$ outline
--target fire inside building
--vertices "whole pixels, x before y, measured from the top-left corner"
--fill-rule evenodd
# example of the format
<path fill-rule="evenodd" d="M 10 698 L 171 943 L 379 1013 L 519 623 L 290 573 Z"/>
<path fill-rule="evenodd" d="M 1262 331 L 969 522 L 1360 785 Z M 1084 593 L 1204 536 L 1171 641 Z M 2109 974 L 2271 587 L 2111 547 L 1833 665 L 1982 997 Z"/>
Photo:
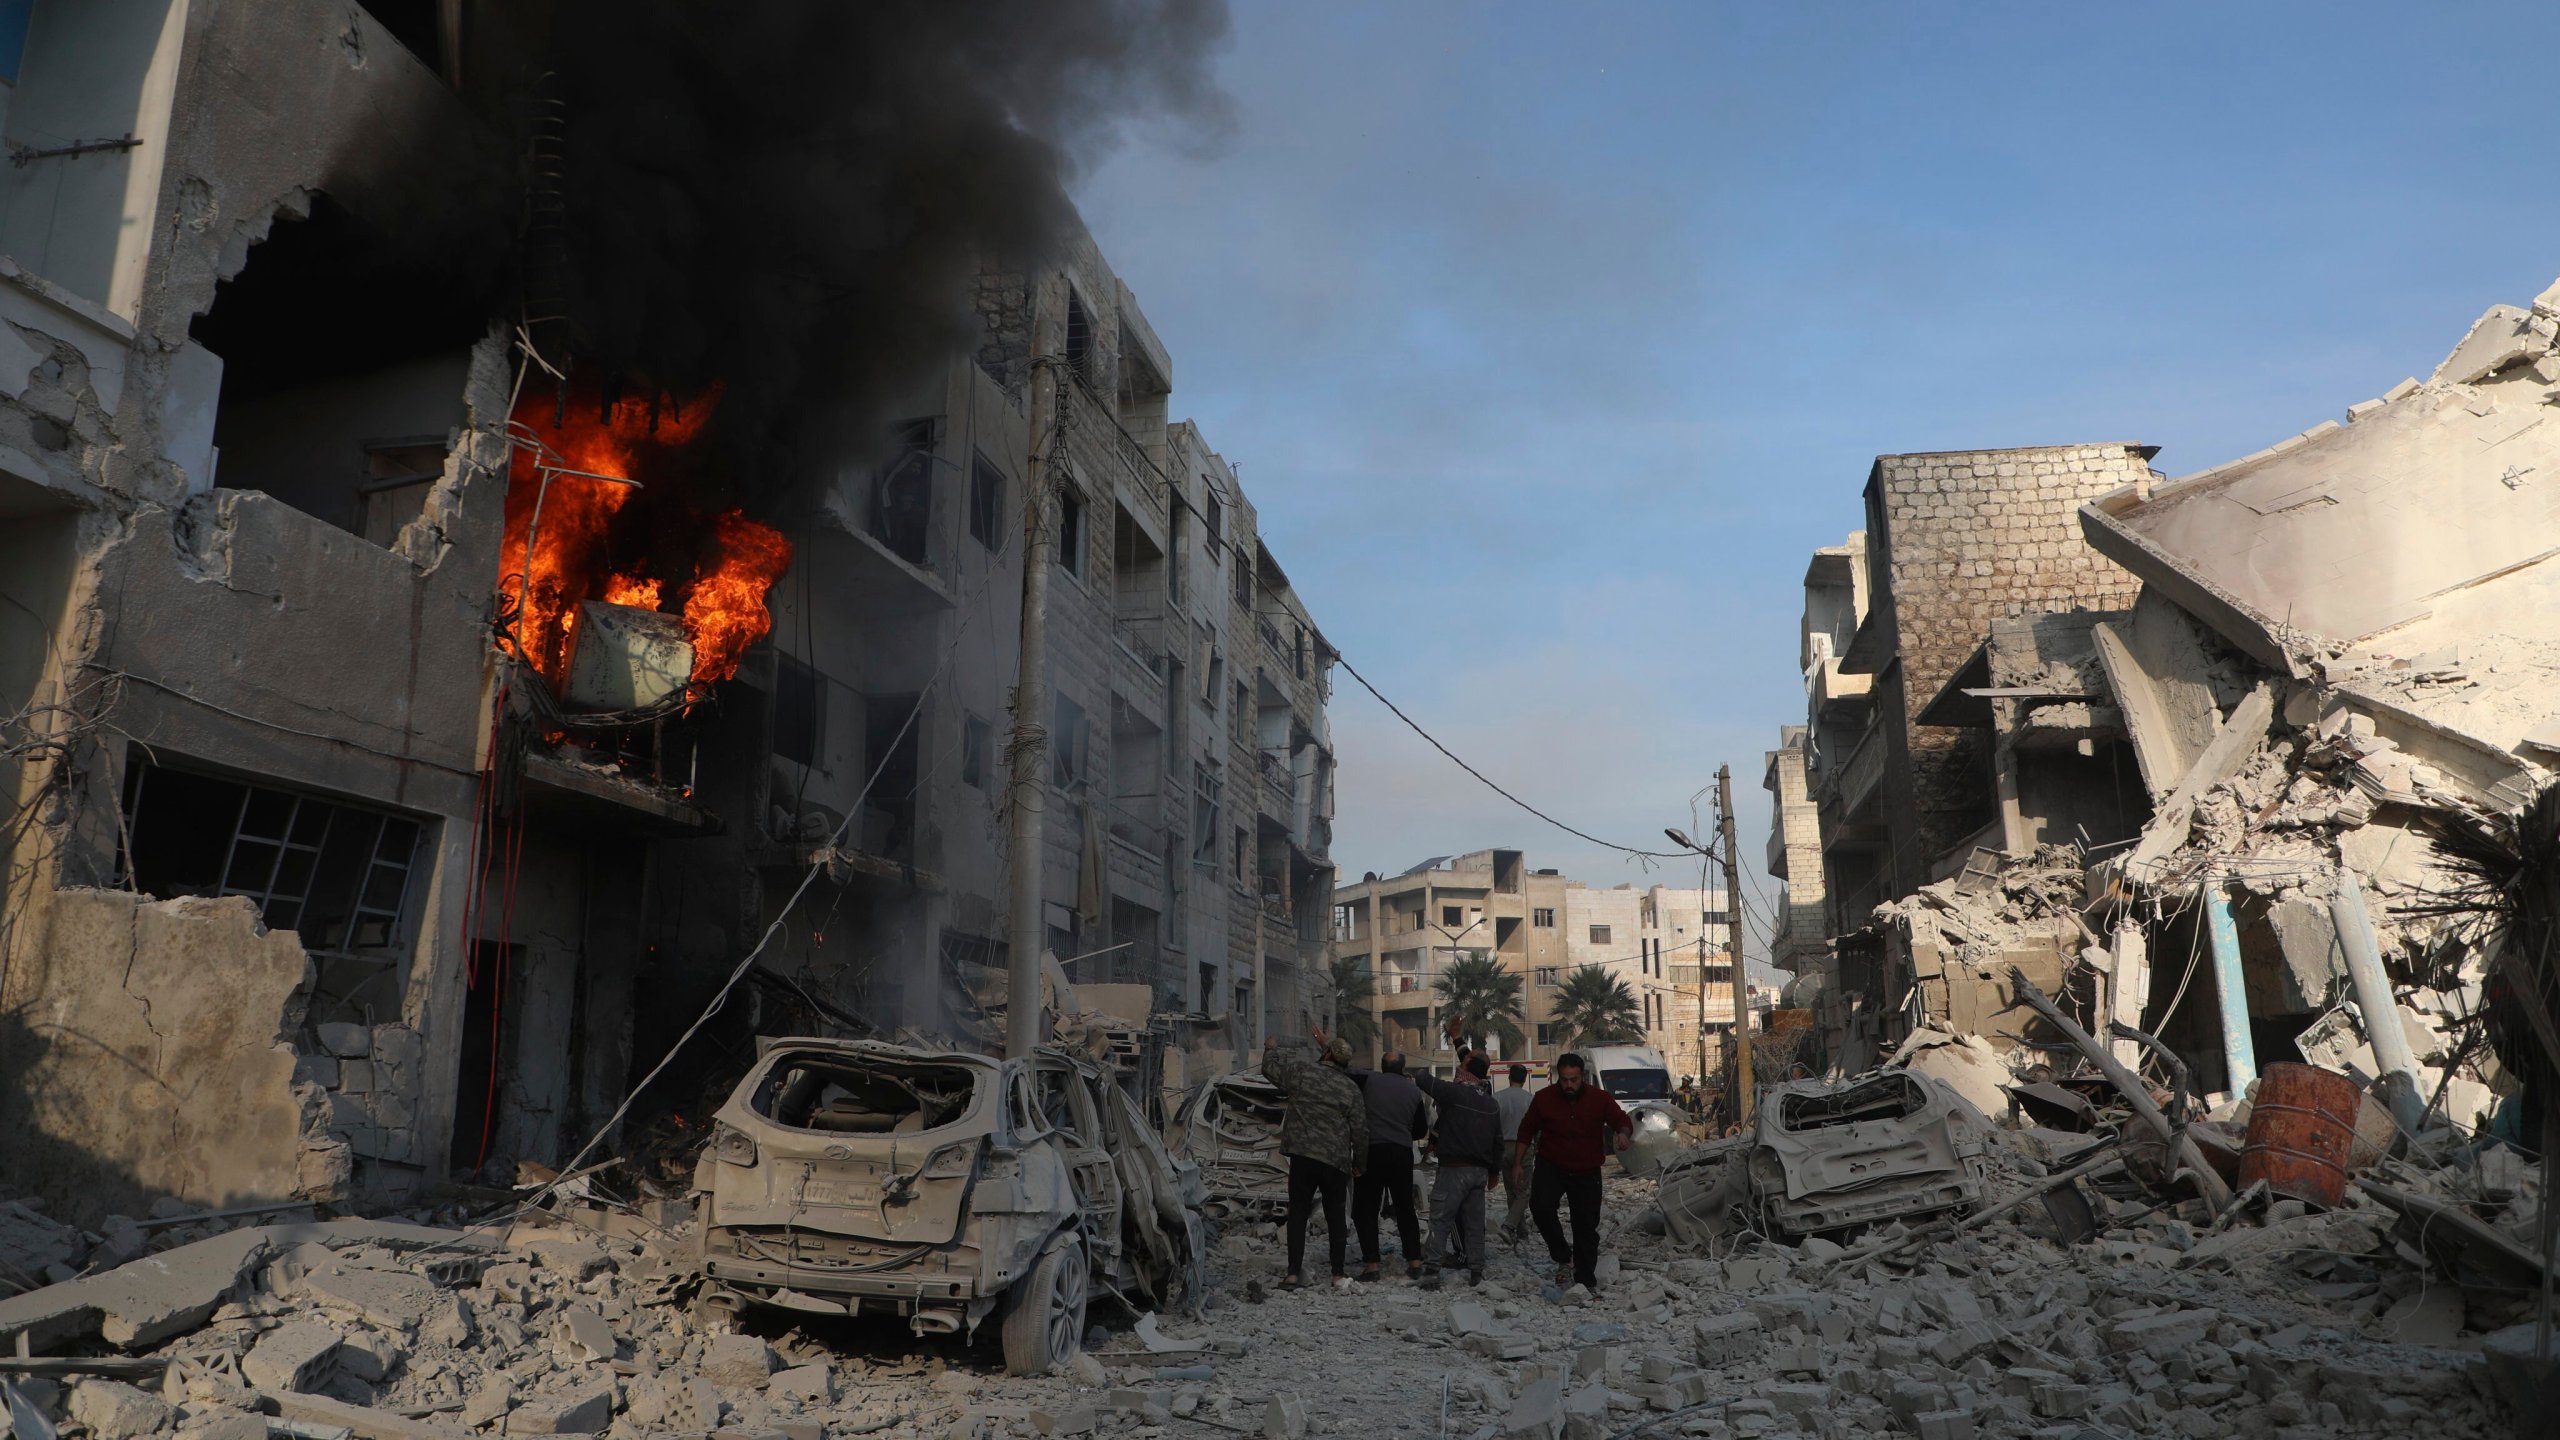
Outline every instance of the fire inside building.
<path fill-rule="evenodd" d="M 1212 1069 L 1309 1019 L 1331 872 L 1330 648 L 1267 546 L 1233 471 L 1171 407 L 1172 360 L 1062 198 L 1055 146 L 987 117 L 1040 117 L 965 84 L 990 41 L 933 16 L 797 15 L 777 6 L 700 36 L 682 7 L 639 7 L 608 26 L 593 6 L 40 3 L 9 7 L 8 136 L 36 150 L 0 180 L 0 814 L 0 1147 L 15 1182 L 74 1218 L 303 1198 L 391 1202 L 446 1181 L 567 1163 L 597 1133 L 629 1145 L 695 1133 L 766 1033 L 928 1038 L 1000 1046 L 1025 746 L 1044 823 L 1031 856 L 1041 950 L 1071 982 L 1137 986 L 1165 1039 Z M 665 128 L 698 119 L 717 145 L 632 155 L 629 79 L 675 68 L 685 46 L 766 45 L 784 24 L 816 63 L 872 65 L 884 89 L 931 87 L 898 135 L 856 134 L 809 207 L 738 175 L 731 118 L 842 140 L 860 110 L 775 114 L 821 92 L 704 65 L 649 93 Z M 1045 664 L 1018 674 L 1029 542 L 1046 558 Z M 673 1069 L 627 1108 L 635 1083 L 734 984 Z M 989 194 L 918 194 L 943 173 L 975 175 Z M 1117 40 L 1055 35 L 1064 67 Z M 899 145 L 979 146 L 926 167 Z M 1120 45 L 1136 71 L 1182 63 Z"/>

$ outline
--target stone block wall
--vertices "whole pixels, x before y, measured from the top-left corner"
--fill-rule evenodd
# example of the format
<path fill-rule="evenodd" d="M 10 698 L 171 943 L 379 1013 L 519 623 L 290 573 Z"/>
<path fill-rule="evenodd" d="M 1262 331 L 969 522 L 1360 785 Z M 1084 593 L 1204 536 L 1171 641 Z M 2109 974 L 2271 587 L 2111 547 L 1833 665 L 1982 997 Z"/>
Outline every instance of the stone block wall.
<path fill-rule="evenodd" d="M 2077 507 L 2096 496 L 2148 477 L 2149 446 L 2108 444 L 1878 456 L 1866 494 L 1870 588 L 1894 637 L 1896 659 L 1876 687 L 1879 715 L 1891 723 L 1886 787 L 1893 887 L 1901 894 L 1917 886 L 1933 858 L 1974 830 L 1994 813 L 1983 737 L 1973 732 L 1917 725 L 1916 717 L 1985 638 L 1993 620 L 2056 609 L 2128 607 L 2140 589 L 2137 579 L 2089 547 L 2076 524 Z"/>

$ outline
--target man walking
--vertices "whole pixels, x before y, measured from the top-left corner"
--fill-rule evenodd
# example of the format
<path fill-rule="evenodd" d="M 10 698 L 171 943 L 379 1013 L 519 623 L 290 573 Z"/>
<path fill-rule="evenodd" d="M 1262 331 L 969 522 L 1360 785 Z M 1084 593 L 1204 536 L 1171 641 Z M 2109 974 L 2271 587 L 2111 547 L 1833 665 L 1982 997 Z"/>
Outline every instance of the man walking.
<path fill-rule="evenodd" d="M 1529 1068 L 1524 1064 L 1513 1062 L 1508 1068 L 1508 1085 L 1495 1097 L 1500 1119 L 1500 1132 L 1504 1147 L 1503 1164 L 1506 1204 L 1503 1232 L 1506 1239 L 1515 1243 L 1526 1233 L 1529 1212 L 1523 1202 L 1523 1187 L 1520 1177 L 1528 1159 L 1526 1148 L 1517 1142 L 1521 1122 L 1531 1102 L 1531 1093 L 1527 1087 Z"/>
<path fill-rule="evenodd" d="M 1414 1076 L 1414 1083 L 1437 1109 L 1435 1148 L 1439 1165 L 1431 1197 L 1432 1228 L 1422 1289 L 1439 1289 L 1439 1267 L 1444 1263 L 1464 1263 L 1471 1285 L 1481 1283 L 1485 1260 L 1486 1199 L 1490 1176 L 1503 1168 L 1504 1152 L 1499 1109 L 1488 1085 L 1490 1062 L 1482 1052 L 1462 1051 L 1456 1082 L 1427 1075 Z"/>
<path fill-rule="evenodd" d="M 1266 1039 L 1262 1073 L 1285 1095 L 1287 1103 L 1280 1130 L 1279 1149 L 1289 1162 L 1287 1219 L 1288 1267 L 1281 1289 L 1302 1287 L 1306 1233 L 1314 1203 L 1321 1197 L 1325 1215 L 1332 1277 L 1345 1278 L 1346 1237 L 1345 1202 L 1348 1183 L 1361 1172 L 1366 1120 L 1361 1088 L 1345 1072 L 1351 1054 L 1347 1043 L 1316 1030 L 1312 1046 L 1282 1045 L 1276 1037 Z"/>
<path fill-rule="evenodd" d="M 1427 1130 L 1422 1090 L 1405 1074 L 1406 1058 L 1393 1049 L 1382 1055 L 1378 1072 L 1350 1072 L 1361 1085 L 1366 1109 L 1365 1158 L 1352 1194 L 1353 1222 L 1359 1237 L 1363 1266 L 1359 1279 L 1376 1282 L 1381 1276 L 1380 1203 L 1384 1199 L 1397 1225 L 1399 1244 L 1409 1278 L 1422 1274 L 1419 1224 L 1414 1213 L 1414 1144 Z"/>
<path fill-rule="evenodd" d="M 1535 1094 L 1516 1134 L 1521 1147 L 1539 1146 L 1529 1205 L 1557 1269 L 1557 1285 L 1576 1283 L 1597 1292 L 1598 1224 L 1602 1193 L 1602 1171 L 1609 1149 L 1607 1137 L 1614 1133 L 1621 1145 L 1632 1136 L 1632 1121 L 1609 1093 L 1587 1083 L 1587 1068 L 1580 1054 L 1566 1053 L 1555 1062 L 1555 1083 Z M 1559 1202 L 1570 1203 L 1572 1229 L 1570 1248 L 1558 1219 Z M 1519 1163 L 1515 1158 L 1512 1178 L 1519 1180 Z"/>

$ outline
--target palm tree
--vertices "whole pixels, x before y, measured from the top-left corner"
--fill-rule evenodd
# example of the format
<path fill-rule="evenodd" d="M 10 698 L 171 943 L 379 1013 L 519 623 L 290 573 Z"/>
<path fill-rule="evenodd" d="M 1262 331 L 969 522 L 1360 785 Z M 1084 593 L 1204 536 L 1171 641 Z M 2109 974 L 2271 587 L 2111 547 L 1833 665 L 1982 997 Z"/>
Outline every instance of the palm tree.
<path fill-rule="evenodd" d="M 1444 1022 L 1454 1020 L 1469 1044 L 1481 1048 L 1487 1035 L 1499 1036 L 1508 1046 L 1521 1046 L 1524 1038 L 1519 1022 L 1525 1018 L 1521 977 L 1507 971 L 1487 954 L 1469 954 L 1452 960 L 1433 981 Z"/>
<path fill-rule="evenodd" d="M 1376 986 L 1365 955 L 1349 954 L 1334 957 L 1330 963 L 1329 978 L 1334 1002 L 1333 1032 L 1347 1042 L 1356 1053 L 1366 1053 L 1377 1037 L 1377 1023 L 1373 1005 Z"/>
<path fill-rule="evenodd" d="M 1558 988 L 1551 1005 L 1550 1024 L 1561 1048 L 1632 1042 L 1643 1038 L 1643 1019 L 1637 996 L 1626 981 L 1593 963 L 1571 969 Z"/>

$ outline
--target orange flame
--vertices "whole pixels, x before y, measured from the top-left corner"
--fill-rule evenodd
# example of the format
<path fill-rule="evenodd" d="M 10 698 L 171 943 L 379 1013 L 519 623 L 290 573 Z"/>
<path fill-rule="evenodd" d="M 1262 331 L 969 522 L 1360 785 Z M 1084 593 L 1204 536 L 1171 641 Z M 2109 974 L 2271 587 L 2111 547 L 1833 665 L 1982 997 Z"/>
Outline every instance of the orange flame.
<path fill-rule="evenodd" d="M 662 462 L 702 436 L 720 397 L 717 389 L 683 408 L 629 396 L 600 408 L 590 389 L 555 419 L 553 398 L 529 393 L 517 408 L 518 435 L 537 439 L 546 451 L 519 443 L 512 457 L 498 584 L 500 595 L 517 601 L 512 640 L 519 653 L 556 686 L 564 677 L 581 600 L 681 613 L 695 650 L 692 680 L 700 684 L 734 677 L 745 649 L 772 630 L 766 595 L 791 561 L 792 547 L 781 534 L 734 509 L 712 514 L 684 501 L 680 490 L 648 494 L 594 475 L 648 480 Z M 680 564 L 663 557 L 690 551 L 696 556 L 682 573 L 654 574 L 652 568 Z M 674 533 L 632 536 L 635 525 L 662 527 Z M 638 554 L 617 559 L 617 542 Z"/>

